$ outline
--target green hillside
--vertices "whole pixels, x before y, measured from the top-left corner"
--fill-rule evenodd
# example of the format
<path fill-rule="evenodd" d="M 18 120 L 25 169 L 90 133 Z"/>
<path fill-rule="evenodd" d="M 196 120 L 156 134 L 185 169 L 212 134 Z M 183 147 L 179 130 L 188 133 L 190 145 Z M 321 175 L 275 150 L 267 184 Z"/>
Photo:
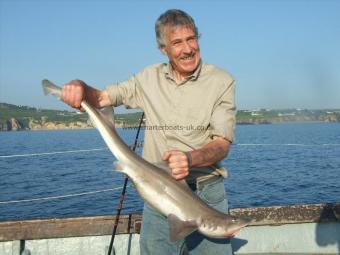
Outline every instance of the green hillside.
<path fill-rule="evenodd" d="M 21 127 L 20 129 L 35 129 L 31 127 L 34 124 L 42 126 L 46 123 L 52 123 L 62 125 L 67 128 L 73 123 L 83 123 L 83 127 L 84 126 L 88 125 L 88 115 L 84 113 L 72 111 L 49 110 L 45 109 L 39 109 L 32 107 L 24 106 L 20 106 L 4 103 L 0 103 L 0 130 L 10 130 L 8 127 L 13 119 L 15 119 Z M 138 122 L 141 116 L 142 112 L 123 114 L 115 114 L 115 122 L 119 125 L 133 125 Z"/>

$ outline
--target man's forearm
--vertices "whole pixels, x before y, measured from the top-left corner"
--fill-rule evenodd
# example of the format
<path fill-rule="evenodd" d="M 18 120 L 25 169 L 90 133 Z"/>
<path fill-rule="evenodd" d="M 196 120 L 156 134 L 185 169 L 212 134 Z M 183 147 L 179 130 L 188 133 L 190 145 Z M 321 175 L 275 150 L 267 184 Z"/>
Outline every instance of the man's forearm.
<path fill-rule="evenodd" d="M 163 160 L 167 161 L 169 166 L 171 170 L 171 174 L 176 180 L 180 180 L 185 178 L 189 175 L 190 167 L 201 167 L 208 166 L 212 165 L 226 157 L 229 151 L 230 142 L 224 138 L 218 137 L 214 137 L 213 141 L 201 148 L 193 151 L 185 152 L 178 150 L 171 150 L 166 152 L 163 156 Z"/>
<path fill-rule="evenodd" d="M 202 167 L 212 165 L 226 157 L 229 151 L 230 143 L 230 142 L 220 137 L 215 137 L 215 139 L 211 142 L 200 149 L 191 151 L 190 153 L 192 158 L 192 166 L 197 167 Z"/>
<path fill-rule="evenodd" d="M 87 86 L 85 90 L 86 90 L 85 95 L 86 93 L 86 99 L 89 103 L 97 108 L 102 108 L 110 105 L 111 103 L 108 95 L 106 91 L 105 90 L 101 91 L 96 89 L 89 86 Z"/>

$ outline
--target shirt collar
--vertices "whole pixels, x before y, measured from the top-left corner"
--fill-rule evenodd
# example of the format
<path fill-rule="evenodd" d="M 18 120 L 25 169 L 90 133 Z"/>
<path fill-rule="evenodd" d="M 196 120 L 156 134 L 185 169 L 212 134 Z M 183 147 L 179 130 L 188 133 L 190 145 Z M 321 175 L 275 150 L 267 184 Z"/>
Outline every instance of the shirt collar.
<path fill-rule="evenodd" d="M 174 78 L 172 67 L 170 63 L 169 62 L 166 64 L 164 64 L 163 71 L 165 75 L 165 77 L 170 79 L 174 81 L 175 81 L 175 76 Z M 197 80 L 200 74 L 202 67 L 202 61 L 200 60 L 199 64 L 194 73 L 189 76 L 188 76 L 187 80 L 184 81 L 180 84 L 183 84 L 190 80 Z"/>

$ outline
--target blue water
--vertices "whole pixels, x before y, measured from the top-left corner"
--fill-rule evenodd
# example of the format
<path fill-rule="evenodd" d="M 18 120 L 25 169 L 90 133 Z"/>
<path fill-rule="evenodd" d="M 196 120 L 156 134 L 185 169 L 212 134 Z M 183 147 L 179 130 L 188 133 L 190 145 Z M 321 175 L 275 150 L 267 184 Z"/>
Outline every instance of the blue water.
<path fill-rule="evenodd" d="M 0 220 L 99 215 L 114 214 L 118 205 L 120 193 L 124 178 L 122 174 L 112 171 L 112 163 L 114 159 L 96 130 L 69 130 L 60 131 L 0 132 Z M 225 182 L 230 208 L 313 203 L 340 202 L 340 123 L 310 123 L 308 124 L 286 124 L 238 126 L 236 130 L 237 141 L 232 146 L 229 156 L 223 163 L 228 169 L 229 177 Z M 143 203 L 132 186 L 127 190 L 123 213 L 141 212 Z M 132 144 L 136 130 L 118 130 L 127 144 Z M 59 196 L 85 193 L 93 191 L 99 192 L 90 194 L 60 198 Z M 21 201 L 29 199 L 39 199 L 35 201 Z"/>

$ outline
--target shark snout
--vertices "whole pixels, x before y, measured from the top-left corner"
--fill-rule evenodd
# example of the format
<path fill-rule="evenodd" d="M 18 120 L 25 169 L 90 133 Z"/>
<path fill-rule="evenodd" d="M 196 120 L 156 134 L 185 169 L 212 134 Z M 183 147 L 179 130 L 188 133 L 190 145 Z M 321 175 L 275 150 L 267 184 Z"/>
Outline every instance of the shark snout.
<path fill-rule="evenodd" d="M 238 217 L 233 217 L 233 218 L 230 225 L 227 229 L 227 236 L 235 236 L 240 230 L 242 228 L 248 225 L 252 222 L 250 219 Z"/>

